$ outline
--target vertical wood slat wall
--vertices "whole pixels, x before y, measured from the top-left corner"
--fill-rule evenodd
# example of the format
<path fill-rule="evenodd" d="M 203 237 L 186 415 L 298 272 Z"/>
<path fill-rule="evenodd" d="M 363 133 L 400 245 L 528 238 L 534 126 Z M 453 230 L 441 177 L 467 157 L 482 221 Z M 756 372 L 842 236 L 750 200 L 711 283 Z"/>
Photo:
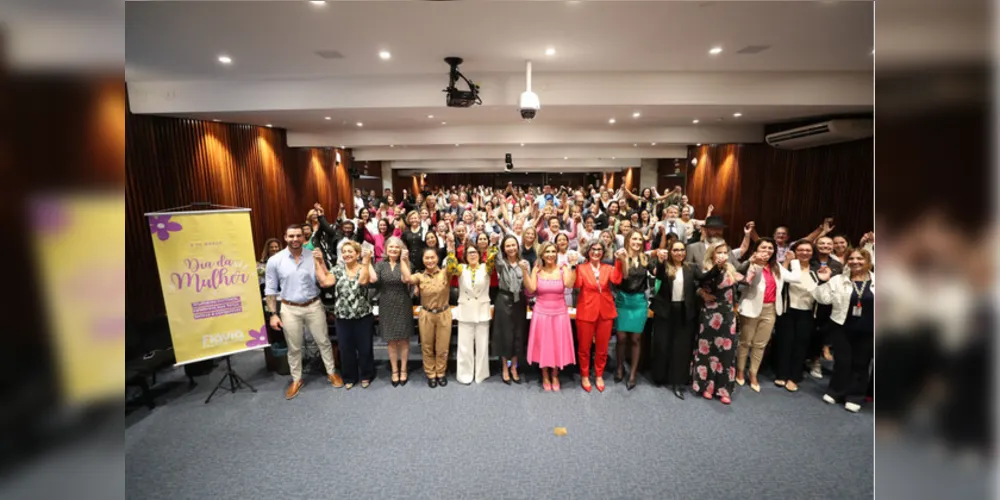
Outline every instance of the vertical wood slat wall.
<path fill-rule="evenodd" d="M 754 221 L 759 235 L 769 237 L 777 226 L 788 226 L 792 240 L 806 235 L 818 226 L 825 217 L 835 217 L 834 235 L 845 234 L 852 245 L 856 245 L 861 235 L 874 229 L 874 140 L 867 139 L 794 151 L 777 149 L 765 144 L 734 144 L 694 147 L 690 156 L 698 159 L 697 166 L 689 167 L 686 190 L 690 203 L 696 207 L 696 218 L 703 218 L 709 204 L 715 204 L 715 215 L 723 216 L 728 226 L 726 237 L 731 244 L 738 244 L 743 235 L 742 228 L 747 221 Z"/>
<path fill-rule="evenodd" d="M 304 222 L 306 214 L 315 202 L 321 203 L 333 219 L 340 202 L 352 210 L 351 182 L 347 171 L 349 154 L 341 150 L 342 164 L 335 165 L 337 150 L 322 148 L 287 148 L 284 130 L 253 126 L 130 114 L 126 112 L 126 282 L 127 290 L 126 313 L 132 321 L 145 321 L 164 313 L 164 306 L 150 234 L 144 213 L 202 202 L 250 208 L 255 254 L 259 256 L 264 240 L 281 236 L 287 224 Z"/>

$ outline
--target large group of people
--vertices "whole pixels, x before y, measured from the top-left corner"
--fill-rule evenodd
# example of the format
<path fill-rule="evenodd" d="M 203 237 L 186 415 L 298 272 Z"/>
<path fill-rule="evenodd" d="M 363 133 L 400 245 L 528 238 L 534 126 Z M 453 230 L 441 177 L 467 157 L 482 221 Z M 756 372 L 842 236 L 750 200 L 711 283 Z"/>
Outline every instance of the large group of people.
<path fill-rule="evenodd" d="M 287 227 L 284 250 L 276 239 L 266 241 L 259 269 L 270 327 L 285 334 L 292 380 L 285 397 L 294 398 L 302 386 L 301 360 L 304 329 L 308 329 L 317 343 L 331 383 L 336 387 L 368 387 L 374 378 L 373 339 L 376 329 L 388 344 L 392 386 L 407 385 L 409 346 L 416 322 L 426 382 L 432 388 L 446 385 L 453 321 L 457 321 L 456 380 L 462 384 L 480 383 L 490 377 L 490 354 L 499 358 L 503 383 L 523 383 L 522 363 L 539 368 L 542 390 L 560 392 L 565 368 L 577 365 L 583 391 L 606 391 L 604 376 L 611 337 L 616 336 L 614 381 L 634 390 L 641 361 L 648 358 L 651 380 L 683 400 L 688 392 L 729 405 L 736 385 L 760 392 L 766 351 L 776 386 L 796 393 L 805 373 L 824 378 L 820 359 L 833 360 L 833 372 L 823 400 L 856 413 L 870 388 L 874 325 L 873 232 L 866 233 L 853 248 L 846 236 L 834 233 L 833 218 L 826 219 L 811 233 L 793 241 L 786 227 L 775 227 L 772 237 L 758 236 L 754 221 L 745 223 L 739 247 L 731 248 L 723 236 L 726 226 L 710 204 L 701 220 L 679 186 L 662 195 L 650 187 L 637 192 L 605 186 L 525 188 L 508 183 L 504 188 L 453 186 L 395 196 L 388 188 L 382 195 L 355 190 L 352 213 L 342 203 L 333 222 L 317 202 L 302 223 Z M 341 360 L 340 374 L 335 371 L 324 310 L 333 314 Z M 643 335 L 651 335 L 650 353 L 642 353 Z"/>

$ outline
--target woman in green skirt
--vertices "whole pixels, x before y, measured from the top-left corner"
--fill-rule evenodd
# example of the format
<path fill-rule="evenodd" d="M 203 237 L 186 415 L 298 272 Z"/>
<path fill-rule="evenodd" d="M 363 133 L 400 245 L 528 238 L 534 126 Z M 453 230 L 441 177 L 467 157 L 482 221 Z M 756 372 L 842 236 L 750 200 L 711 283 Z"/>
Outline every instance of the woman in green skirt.
<path fill-rule="evenodd" d="M 633 230 L 627 234 L 624 240 L 624 252 L 619 253 L 616 265 L 623 276 L 615 301 L 618 313 L 615 323 L 617 332 L 615 383 L 624 380 L 624 360 L 627 347 L 631 347 L 631 360 L 627 389 L 632 390 L 635 386 L 641 352 L 641 336 L 647 319 L 649 302 L 647 298 L 648 280 L 647 273 L 655 269 L 656 264 L 655 259 L 644 253 L 645 239 L 639 231 Z"/>

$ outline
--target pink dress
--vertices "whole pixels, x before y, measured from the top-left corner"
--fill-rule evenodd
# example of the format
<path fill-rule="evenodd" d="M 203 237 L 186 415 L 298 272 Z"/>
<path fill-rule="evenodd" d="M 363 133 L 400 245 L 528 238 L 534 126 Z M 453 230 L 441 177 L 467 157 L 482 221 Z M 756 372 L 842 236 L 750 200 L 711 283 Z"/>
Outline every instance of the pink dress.
<path fill-rule="evenodd" d="M 528 341 L 527 358 L 529 364 L 537 364 L 543 368 L 561 368 L 575 363 L 575 356 L 572 330 L 564 293 L 565 289 L 562 279 L 552 280 L 543 279 L 539 277 L 537 281 L 536 302 L 533 308 Z"/>

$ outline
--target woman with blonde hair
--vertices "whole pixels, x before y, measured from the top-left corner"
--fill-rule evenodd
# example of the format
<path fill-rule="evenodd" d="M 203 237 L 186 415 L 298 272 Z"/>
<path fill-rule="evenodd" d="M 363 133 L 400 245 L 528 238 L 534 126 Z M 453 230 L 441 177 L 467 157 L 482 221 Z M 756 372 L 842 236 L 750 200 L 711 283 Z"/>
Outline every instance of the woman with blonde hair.
<path fill-rule="evenodd" d="M 842 403 L 848 411 L 855 413 L 860 410 L 868 375 L 869 364 L 873 354 L 874 330 L 874 277 L 870 252 L 864 249 L 856 249 L 847 255 L 846 269 L 844 273 L 834 276 L 830 267 L 819 268 L 817 275 L 821 283 L 815 290 L 814 294 L 818 303 L 832 305 L 830 319 L 834 324 L 831 343 L 835 353 L 834 372 L 823 400 L 830 404 Z"/>
<path fill-rule="evenodd" d="M 558 263 L 558 252 L 554 243 L 546 242 L 540 246 L 539 263 L 529 273 L 528 262 L 523 259 L 520 264 L 524 277 L 525 291 L 530 294 L 535 294 L 537 298 L 533 311 L 530 325 L 527 355 L 528 362 L 537 364 L 541 367 L 543 391 L 560 391 L 559 370 L 575 362 L 572 327 L 565 301 L 565 290 L 575 285 L 575 269 Z"/>
<path fill-rule="evenodd" d="M 374 377 L 374 364 L 372 338 L 374 327 L 374 318 L 371 304 L 368 299 L 368 285 L 377 281 L 377 276 L 371 268 L 371 252 L 367 250 L 362 252 L 361 246 L 355 241 L 348 241 L 343 244 L 341 260 L 328 272 L 317 262 L 317 278 L 324 287 L 335 287 L 337 298 L 334 307 L 334 311 L 345 389 L 349 390 L 360 380 L 361 388 L 367 388 Z"/>
<path fill-rule="evenodd" d="M 736 376 L 734 362 L 738 339 L 736 313 L 734 309 L 737 284 L 745 279 L 729 262 L 730 247 L 723 240 L 708 245 L 702 264 L 697 268 L 699 290 L 703 303 L 700 314 L 700 324 L 694 350 L 692 391 L 708 400 L 718 397 L 723 404 L 730 404 Z"/>
<path fill-rule="evenodd" d="M 403 280 L 401 260 L 405 246 L 399 237 L 394 236 L 389 238 L 385 244 L 385 259 L 377 262 L 374 267 L 375 283 L 380 292 L 379 299 L 379 320 L 381 335 L 388 344 L 388 351 L 392 373 L 391 383 L 393 387 L 406 384 L 408 380 L 407 364 L 409 352 L 409 342 L 413 334 L 412 301 L 407 283 Z"/>
<path fill-rule="evenodd" d="M 649 303 L 646 296 L 648 288 L 647 274 L 655 269 L 656 262 L 644 253 L 645 239 L 641 232 L 632 229 L 624 238 L 624 249 L 616 255 L 617 261 L 615 265 L 616 273 L 622 276 L 614 301 L 617 309 L 617 316 L 615 322 L 618 338 L 616 345 L 616 370 L 614 378 L 616 383 L 624 379 L 624 364 L 626 349 L 631 348 L 631 360 L 629 376 L 626 386 L 627 390 L 635 389 L 641 350 L 641 338 L 648 316 Z"/>

